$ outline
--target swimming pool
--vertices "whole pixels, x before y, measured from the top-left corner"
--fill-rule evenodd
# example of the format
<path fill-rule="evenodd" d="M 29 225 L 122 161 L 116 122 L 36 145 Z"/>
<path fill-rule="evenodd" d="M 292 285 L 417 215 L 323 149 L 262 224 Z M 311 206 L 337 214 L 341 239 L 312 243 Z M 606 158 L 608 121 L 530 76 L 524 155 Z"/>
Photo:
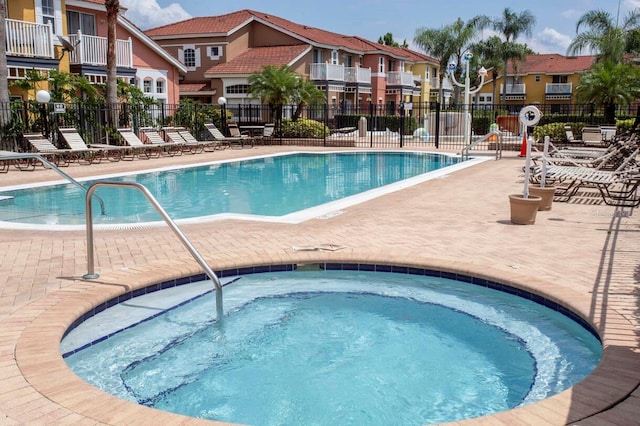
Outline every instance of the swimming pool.
<path fill-rule="evenodd" d="M 174 220 L 184 222 L 228 218 L 274 221 L 294 223 L 323 215 L 339 213 L 342 208 L 473 165 L 482 159 L 463 160 L 453 155 L 405 151 L 367 152 L 290 153 L 174 168 L 166 168 L 125 175 L 109 175 L 81 182 L 87 187 L 95 181 L 106 180 L 141 183 L 153 194 Z M 43 227 L 47 229 L 82 227 L 85 220 L 85 192 L 73 184 L 58 182 L 54 185 L 4 188 L 0 193 L 6 199 L 0 203 L 0 224 L 7 226 Z M 103 200 L 106 208 L 104 216 L 99 208 L 94 208 L 94 223 L 99 226 L 156 223 L 161 219 L 142 194 L 130 189 L 101 187 L 94 193 Z"/>
<path fill-rule="evenodd" d="M 476 285 L 451 279 L 434 271 L 396 268 L 403 273 L 371 272 L 393 268 L 359 265 L 364 270 L 316 271 L 294 271 L 236 276 L 224 272 L 226 316 L 223 329 L 215 325 L 209 282 L 202 282 L 151 294 L 110 308 L 84 321 L 65 336 L 60 347 L 73 371 L 96 386 L 118 396 L 161 409 L 199 417 L 251 424 L 425 424 L 475 417 L 538 401 L 576 384 L 596 366 L 601 354 L 601 344 L 591 331 L 553 309 L 494 289 L 505 287 L 483 280 L 472 280 Z"/>

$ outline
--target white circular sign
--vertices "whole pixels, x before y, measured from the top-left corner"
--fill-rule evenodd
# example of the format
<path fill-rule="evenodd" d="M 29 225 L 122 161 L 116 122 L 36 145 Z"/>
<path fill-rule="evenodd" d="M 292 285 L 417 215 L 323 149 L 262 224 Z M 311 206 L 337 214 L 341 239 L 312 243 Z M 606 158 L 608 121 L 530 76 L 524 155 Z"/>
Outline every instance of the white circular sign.
<path fill-rule="evenodd" d="M 535 126 L 539 121 L 541 117 L 541 111 L 536 107 L 530 105 L 522 108 L 519 115 L 519 119 L 521 123 L 527 126 Z"/>

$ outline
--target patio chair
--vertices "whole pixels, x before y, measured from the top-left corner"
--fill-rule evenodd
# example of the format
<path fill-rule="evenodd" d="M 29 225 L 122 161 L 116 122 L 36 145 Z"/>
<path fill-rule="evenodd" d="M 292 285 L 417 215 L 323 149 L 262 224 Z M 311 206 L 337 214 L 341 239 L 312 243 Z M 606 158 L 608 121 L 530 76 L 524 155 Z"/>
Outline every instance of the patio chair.
<path fill-rule="evenodd" d="M 192 137 L 193 141 L 187 141 L 182 133 L 187 130 L 183 128 L 167 127 L 163 127 L 162 130 L 166 138 L 170 141 L 174 143 L 179 144 L 183 151 L 184 152 L 188 152 L 193 154 L 200 153 L 204 151 L 204 145 L 199 143 Z"/>
<path fill-rule="evenodd" d="M 217 142 L 219 147 L 231 147 L 231 144 L 236 144 L 241 143 L 240 138 L 232 138 L 224 136 L 220 130 L 212 123 L 205 123 L 205 127 L 213 138 Z"/>
<path fill-rule="evenodd" d="M 237 123 L 228 123 L 228 127 L 231 138 L 235 138 L 240 140 L 241 146 L 243 149 L 246 143 L 252 147 L 254 146 L 253 137 L 247 133 L 242 133 L 238 127 Z"/>
<path fill-rule="evenodd" d="M 40 134 L 24 134 L 23 136 L 24 140 L 29 144 L 29 151 L 40 154 L 46 159 L 53 162 L 58 167 L 63 167 L 67 166 L 76 159 L 76 153 L 71 149 L 61 149 L 57 147 L 47 138 Z"/>
<path fill-rule="evenodd" d="M 568 125 L 564 127 L 565 131 L 565 135 L 568 142 L 573 145 L 583 145 L 583 141 L 581 140 L 575 139 L 571 128 L 572 127 Z"/>
<path fill-rule="evenodd" d="M 182 147 L 178 144 L 171 142 L 167 142 L 162 136 L 159 132 L 152 128 L 148 127 L 140 128 L 141 135 L 148 143 L 161 149 L 162 154 L 172 156 L 181 155 L 183 151 Z"/>
<path fill-rule="evenodd" d="M 195 138 L 186 128 L 178 127 L 176 130 L 186 143 L 191 146 L 198 146 L 202 148 L 202 151 L 206 151 L 210 152 L 215 150 L 217 144 L 213 141 L 200 141 Z"/>
<path fill-rule="evenodd" d="M 61 138 L 70 149 L 76 154 L 76 158 L 78 162 L 83 162 L 88 164 L 99 163 L 105 155 L 111 161 L 119 161 L 122 150 L 117 147 L 112 145 L 87 145 L 75 128 L 59 128 L 58 131 Z"/>
<path fill-rule="evenodd" d="M 255 138 L 255 142 L 264 145 L 266 141 L 272 139 L 275 130 L 275 126 L 274 123 L 266 123 L 264 126 L 263 130 L 262 135 L 256 136 Z"/>
<path fill-rule="evenodd" d="M 144 159 L 148 159 L 152 157 L 159 157 L 162 153 L 162 147 L 154 146 L 151 144 L 145 144 L 131 128 L 120 128 L 116 130 L 120 136 L 130 149 L 127 154 L 131 154 L 122 158 L 125 159 L 132 159 L 136 158 Z"/>
<path fill-rule="evenodd" d="M 582 140 L 585 146 L 589 146 L 604 147 L 605 143 L 603 140 L 603 136 L 600 127 L 589 127 L 585 126 L 582 130 Z"/>
<path fill-rule="evenodd" d="M 34 171 L 37 161 L 34 159 L 30 159 L 18 158 L 19 153 L 12 151 L 0 150 L 0 173 L 7 173 L 12 165 L 18 169 L 22 171 Z"/>

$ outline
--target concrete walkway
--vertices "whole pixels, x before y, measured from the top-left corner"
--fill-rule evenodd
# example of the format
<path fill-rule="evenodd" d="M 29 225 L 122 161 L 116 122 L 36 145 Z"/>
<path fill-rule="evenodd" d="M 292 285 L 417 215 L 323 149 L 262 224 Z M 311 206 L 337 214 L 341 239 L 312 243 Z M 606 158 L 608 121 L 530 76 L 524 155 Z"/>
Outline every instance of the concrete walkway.
<path fill-rule="evenodd" d="M 545 401 L 499 414 L 457 424 L 550 424 L 613 425 L 638 424 L 640 365 L 638 285 L 640 281 L 640 217 L 637 211 L 606 206 L 597 194 L 584 192 L 570 203 L 554 203 L 552 211 L 539 212 L 535 226 L 511 225 L 507 194 L 522 192 L 522 159 L 508 152 L 502 160 L 485 163 L 345 209 L 341 214 L 325 219 L 313 219 L 296 225 L 224 220 L 181 228 L 214 269 L 282 263 L 343 262 L 412 265 L 480 276 L 525 288 L 562 303 L 593 324 L 602 337 L 605 347 L 603 360 L 594 373 L 578 385 Z M 57 348 L 61 337 L 72 321 L 93 307 L 121 293 L 159 281 L 202 272 L 166 226 L 149 230 L 95 231 L 97 281 L 86 281 L 81 278 L 87 271 L 85 233 L 81 231 L 49 232 L 0 229 L 0 424 L 212 424 L 143 407 L 106 395 L 80 380 L 65 365 Z M 244 157 L 279 151 L 279 147 L 260 147 L 177 157 L 69 167 L 64 171 L 77 177 L 178 164 Z M 59 179 L 52 171 L 39 169 L 33 172 L 11 171 L 0 176 L 0 186 Z M 291 246 L 310 246 L 333 243 L 346 248 L 338 251 L 294 251 Z"/>

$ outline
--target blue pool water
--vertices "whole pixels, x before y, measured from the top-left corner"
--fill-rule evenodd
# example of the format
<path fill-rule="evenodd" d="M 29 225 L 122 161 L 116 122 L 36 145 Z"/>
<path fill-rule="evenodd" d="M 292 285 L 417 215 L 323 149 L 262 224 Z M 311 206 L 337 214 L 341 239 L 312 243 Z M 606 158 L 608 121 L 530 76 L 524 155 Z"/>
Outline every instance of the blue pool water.
<path fill-rule="evenodd" d="M 156 408 L 191 416 L 245 424 L 276 425 L 394 424 L 413 425 L 445 422 L 490 414 L 544 399 L 577 383 L 594 369 L 601 356 L 601 343 L 586 329 L 558 312 L 525 299 L 484 287 L 438 277 L 392 273 L 343 271 L 298 271 L 244 275 L 239 279 L 225 277 L 225 315 L 222 328 L 216 321 L 210 282 L 191 284 L 155 293 L 114 306 L 80 324 L 63 339 L 61 349 L 69 366 L 81 377 L 101 389 L 125 399 Z M 154 314 L 154 318 L 144 322 L 143 318 Z M 97 343 L 104 335 L 112 336 Z"/>
<path fill-rule="evenodd" d="M 460 158 L 440 154 L 413 152 L 344 152 L 340 153 L 297 153 L 171 169 L 109 178 L 113 181 L 137 182 L 145 186 L 158 200 L 174 220 L 189 219 L 228 214 L 247 215 L 267 217 L 280 217 L 410 179 L 461 162 Z M 0 195 L 14 197 L 11 201 L 0 204 L 0 221 L 19 223 L 54 225 L 76 225 L 85 223 L 85 192 L 73 184 L 56 185 L 2 192 Z M 152 222 L 162 220 L 142 194 L 129 188 L 101 187 L 94 193 L 105 201 L 106 215 L 102 215 L 99 207 L 94 198 L 94 224 L 105 224 Z M 82 183 L 89 187 L 91 181 Z"/>

